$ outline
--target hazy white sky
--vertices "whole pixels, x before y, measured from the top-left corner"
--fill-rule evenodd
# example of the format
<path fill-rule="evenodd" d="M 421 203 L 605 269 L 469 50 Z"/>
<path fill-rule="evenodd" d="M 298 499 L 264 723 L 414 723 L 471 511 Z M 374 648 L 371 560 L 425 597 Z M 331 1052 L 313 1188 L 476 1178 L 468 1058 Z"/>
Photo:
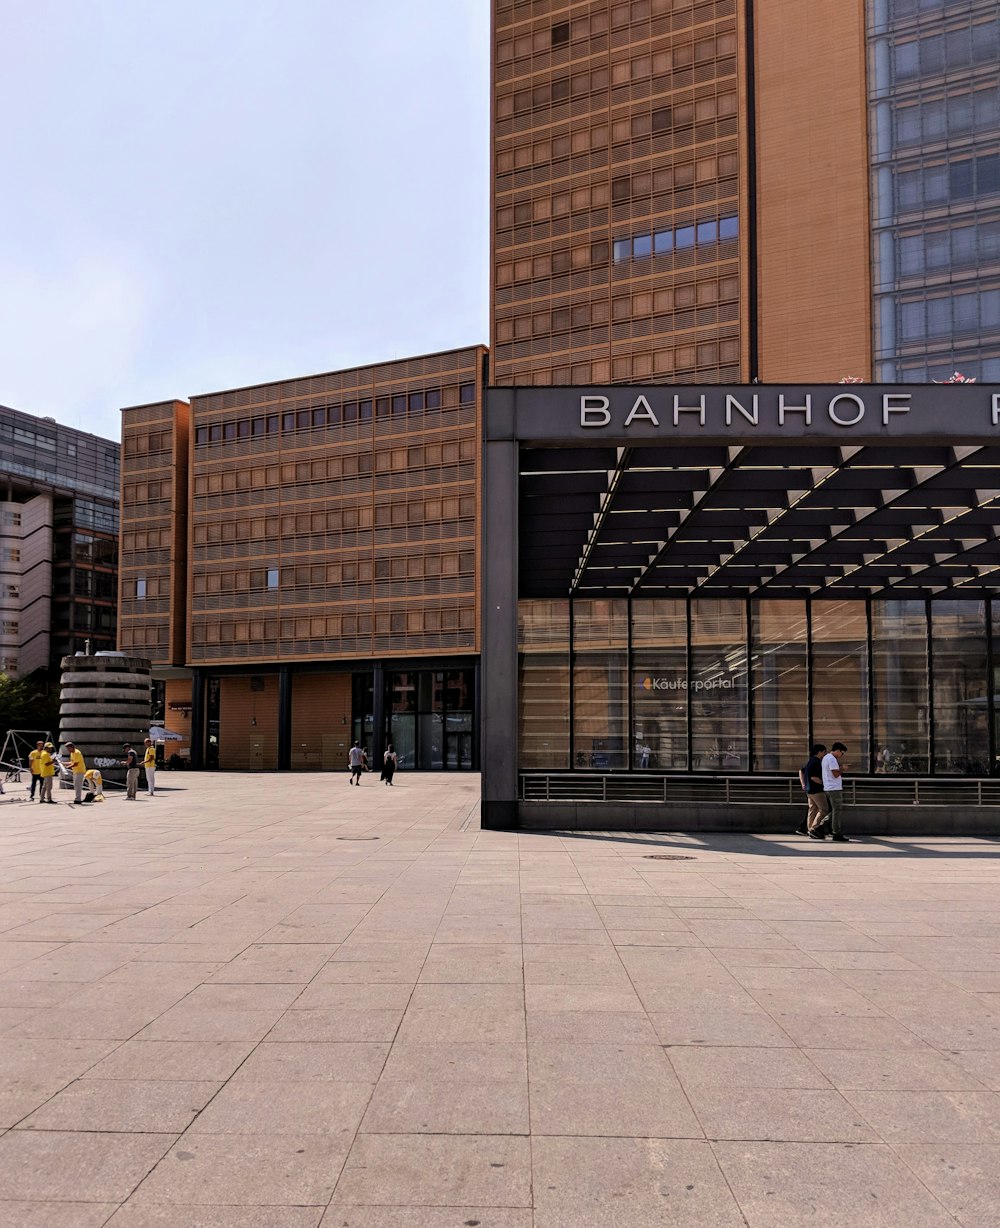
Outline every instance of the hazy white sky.
<path fill-rule="evenodd" d="M 488 4 L 480 0 L 0 0 L 0 167 L 0 403 L 118 439 L 119 407 L 486 341 L 488 306 Z"/>

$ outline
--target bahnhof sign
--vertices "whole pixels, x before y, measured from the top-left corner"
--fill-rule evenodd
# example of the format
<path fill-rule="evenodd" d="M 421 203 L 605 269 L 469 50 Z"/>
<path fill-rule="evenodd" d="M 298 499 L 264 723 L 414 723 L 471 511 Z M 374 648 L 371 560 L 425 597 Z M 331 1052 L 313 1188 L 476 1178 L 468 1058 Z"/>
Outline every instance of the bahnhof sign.
<path fill-rule="evenodd" d="M 794 778 L 813 741 L 849 745 L 848 800 L 869 829 L 980 830 L 1000 820 L 1000 388 L 977 385 L 754 387 L 499 388 L 488 391 L 485 432 L 483 821 L 486 826 L 636 827 L 759 826 L 763 808 L 783 825 L 802 800 Z"/>

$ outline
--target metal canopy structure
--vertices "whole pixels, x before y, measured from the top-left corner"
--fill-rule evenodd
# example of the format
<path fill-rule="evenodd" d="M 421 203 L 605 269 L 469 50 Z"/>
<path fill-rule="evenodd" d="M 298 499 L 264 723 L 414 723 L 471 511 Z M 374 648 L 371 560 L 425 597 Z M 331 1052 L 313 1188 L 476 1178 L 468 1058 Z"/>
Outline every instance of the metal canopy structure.
<path fill-rule="evenodd" d="M 1000 593 L 1000 443 L 956 444 L 901 441 L 837 446 L 825 441 L 762 444 L 683 441 L 665 445 L 645 440 L 625 446 L 548 448 L 521 444 L 518 466 L 519 595 L 523 597 L 608 596 L 747 596 L 802 597 L 817 593 L 842 598 L 964 596 L 976 598 Z"/>

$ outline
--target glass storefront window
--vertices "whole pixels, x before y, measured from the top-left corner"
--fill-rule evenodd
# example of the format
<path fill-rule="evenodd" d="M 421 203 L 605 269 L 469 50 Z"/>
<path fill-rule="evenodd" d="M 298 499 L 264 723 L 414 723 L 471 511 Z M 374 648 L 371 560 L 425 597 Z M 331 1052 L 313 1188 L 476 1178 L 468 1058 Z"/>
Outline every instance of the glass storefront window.
<path fill-rule="evenodd" d="M 690 604 L 691 632 L 691 670 L 688 684 L 690 691 L 692 770 L 696 772 L 746 771 L 748 767 L 746 623 L 744 602 L 734 599 L 693 599 Z"/>
<path fill-rule="evenodd" d="M 1000 759 L 991 763 L 990 718 L 997 720 L 991 745 L 1000 743 L 1000 602 L 992 603 L 992 650 L 988 649 L 987 603 L 973 600 L 840 600 L 644 599 L 523 601 L 519 605 L 519 766 L 525 771 L 579 770 L 673 772 L 747 772 L 795 774 L 812 739 L 829 745 L 838 740 L 847 744 L 850 774 L 1000 775 Z M 452 740 L 471 735 L 471 713 L 457 693 L 474 683 L 459 672 L 434 676 L 438 690 L 444 677 L 444 751 L 446 766 L 462 753 Z M 431 747 L 439 740 L 429 728 L 420 733 Z M 392 717 L 418 722 L 417 711 Z M 992 660 L 994 672 L 991 697 L 988 671 Z"/>
<path fill-rule="evenodd" d="M 872 603 L 872 620 L 876 773 L 927 773 L 929 765 L 929 750 L 926 605 L 918 600 L 887 600 Z"/>
<path fill-rule="evenodd" d="M 623 600 L 578 600 L 573 603 L 573 713 L 574 761 L 576 767 L 607 770 L 628 768 L 627 729 L 628 703 L 627 644 L 627 603 Z"/>
<path fill-rule="evenodd" d="M 526 769 L 567 769 L 570 765 L 569 606 L 568 600 L 523 600 L 518 603 L 519 717 L 519 764 Z"/>
<path fill-rule="evenodd" d="M 817 600 L 811 604 L 812 666 L 812 727 L 814 740 L 829 746 L 838 739 L 848 746 L 852 771 L 865 774 L 869 769 L 868 625 L 866 604 L 862 601 Z"/>
<path fill-rule="evenodd" d="M 989 773 L 989 747 L 987 683 L 987 655 L 985 613 L 983 602 L 945 600 L 931 602 L 931 615 L 934 740 L 934 773 L 979 776 Z"/>
<path fill-rule="evenodd" d="M 640 770 L 688 770 L 687 722 L 687 604 L 681 600 L 637 600 L 632 603 L 632 622 L 633 768 Z"/>
<path fill-rule="evenodd" d="M 808 753 L 807 629 L 805 601 L 763 600 L 752 604 L 752 675 L 754 770 L 796 772 Z"/>

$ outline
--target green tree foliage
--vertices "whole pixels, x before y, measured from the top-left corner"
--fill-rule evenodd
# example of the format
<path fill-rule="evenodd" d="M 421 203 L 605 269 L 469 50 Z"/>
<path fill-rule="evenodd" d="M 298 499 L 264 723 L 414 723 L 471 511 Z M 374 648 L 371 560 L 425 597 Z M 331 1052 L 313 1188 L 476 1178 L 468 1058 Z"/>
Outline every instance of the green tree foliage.
<path fill-rule="evenodd" d="M 54 737 L 58 727 L 58 689 L 49 686 L 45 673 L 41 671 L 24 679 L 13 679 L 6 675 L 0 675 L 0 746 L 9 729 L 51 730 Z"/>

